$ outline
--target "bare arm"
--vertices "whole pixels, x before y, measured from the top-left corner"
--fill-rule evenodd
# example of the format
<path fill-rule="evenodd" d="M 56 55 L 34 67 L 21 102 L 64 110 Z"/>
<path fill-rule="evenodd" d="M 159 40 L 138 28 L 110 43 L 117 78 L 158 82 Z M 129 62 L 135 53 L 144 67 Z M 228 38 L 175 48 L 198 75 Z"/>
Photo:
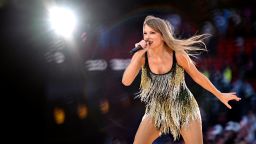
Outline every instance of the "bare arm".
<path fill-rule="evenodd" d="M 230 109 L 232 108 L 228 103 L 228 101 L 233 100 L 239 101 L 241 99 L 239 98 L 238 98 L 234 92 L 228 93 L 223 93 L 218 90 L 210 81 L 207 77 L 200 72 L 193 63 L 192 61 L 186 52 L 182 51 L 178 52 L 176 52 L 176 55 L 177 63 L 184 68 L 185 71 L 190 75 L 193 80 L 205 89 L 212 93 L 214 95 L 223 103 Z"/>
<path fill-rule="evenodd" d="M 141 50 L 137 52 L 133 55 L 133 56 L 130 63 L 129 64 L 125 70 L 123 74 L 122 81 L 122 83 L 126 86 L 127 86 L 131 85 L 134 80 L 138 74 L 141 68 L 144 64 L 145 60 L 144 53 L 147 51 L 145 50 Z"/>

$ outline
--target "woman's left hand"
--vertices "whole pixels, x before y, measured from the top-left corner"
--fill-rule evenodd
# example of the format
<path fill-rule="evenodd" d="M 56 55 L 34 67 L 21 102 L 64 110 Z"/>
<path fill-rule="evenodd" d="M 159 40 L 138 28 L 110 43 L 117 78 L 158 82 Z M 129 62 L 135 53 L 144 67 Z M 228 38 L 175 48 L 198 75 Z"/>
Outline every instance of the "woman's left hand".
<path fill-rule="evenodd" d="M 232 109 L 232 107 L 227 103 L 231 100 L 234 100 L 239 101 L 242 99 L 238 97 L 237 96 L 235 92 L 231 92 L 229 93 L 221 93 L 221 96 L 219 97 L 220 101 L 224 104 L 230 109 Z"/>

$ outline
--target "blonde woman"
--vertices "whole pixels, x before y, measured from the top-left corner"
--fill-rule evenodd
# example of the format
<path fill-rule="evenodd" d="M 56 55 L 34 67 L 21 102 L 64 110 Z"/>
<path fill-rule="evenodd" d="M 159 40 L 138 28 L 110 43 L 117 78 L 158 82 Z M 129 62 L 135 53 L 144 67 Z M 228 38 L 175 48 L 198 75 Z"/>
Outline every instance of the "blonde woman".
<path fill-rule="evenodd" d="M 134 80 L 140 71 L 141 69 L 141 77 L 140 92 L 138 96 L 146 105 L 146 110 L 135 136 L 134 144 L 150 144 L 162 134 L 172 134 L 175 140 L 181 136 L 186 144 L 203 144 L 201 116 L 198 105 L 194 97 L 186 85 L 184 78 L 184 70 L 188 73 L 194 81 L 213 94 L 224 104 L 231 110 L 231 106 L 227 103 L 231 100 L 239 101 L 241 99 L 234 93 L 223 93 L 216 89 L 214 85 L 197 69 L 189 55 L 193 56 L 192 51 L 206 50 L 204 43 L 202 41 L 205 35 L 197 35 L 184 40 L 175 39 L 171 26 L 168 21 L 154 16 L 147 16 L 143 24 L 143 40 L 135 44 L 135 46 L 141 46 L 142 50 L 135 52 L 122 77 L 122 82 L 125 86 L 129 86 Z M 202 43 L 204 47 L 197 47 Z"/>

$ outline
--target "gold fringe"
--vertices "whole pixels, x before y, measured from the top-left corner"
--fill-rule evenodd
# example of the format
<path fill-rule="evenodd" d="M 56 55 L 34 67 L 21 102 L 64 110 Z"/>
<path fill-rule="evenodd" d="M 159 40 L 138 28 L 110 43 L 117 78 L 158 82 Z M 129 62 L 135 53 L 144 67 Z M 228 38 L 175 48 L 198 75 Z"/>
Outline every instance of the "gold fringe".
<path fill-rule="evenodd" d="M 180 131 L 181 127 L 188 125 L 190 121 L 196 119 L 201 118 L 199 108 L 197 103 L 191 92 L 190 92 L 185 83 L 184 76 L 184 69 L 180 67 L 180 66 L 176 64 L 174 69 L 169 73 L 162 75 L 156 75 L 150 72 L 150 78 L 148 75 L 146 66 L 142 68 L 141 80 L 139 98 L 140 96 L 141 101 L 146 103 L 146 110 L 145 114 L 149 115 L 154 119 L 155 125 L 160 131 L 163 134 L 171 133 L 176 141 L 180 136 Z"/>

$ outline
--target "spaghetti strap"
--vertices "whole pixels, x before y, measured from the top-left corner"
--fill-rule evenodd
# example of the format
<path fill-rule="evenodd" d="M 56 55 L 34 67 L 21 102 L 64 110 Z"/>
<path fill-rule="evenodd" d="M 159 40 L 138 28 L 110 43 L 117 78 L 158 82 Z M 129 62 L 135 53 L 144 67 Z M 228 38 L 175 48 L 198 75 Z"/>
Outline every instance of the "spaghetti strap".
<path fill-rule="evenodd" d="M 173 51 L 173 65 L 176 65 L 177 60 L 176 62 L 176 60 L 175 51 Z"/>
<path fill-rule="evenodd" d="M 146 51 L 145 54 L 145 66 L 147 75 L 151 80 L 150 69 L 148 61 L 148 56 Z"/>
<path fill-rule="evenodd" d="M 146 68 L 149 68 L 148 57 L 147 52 L 145 52 L 145 64 Z"/>

